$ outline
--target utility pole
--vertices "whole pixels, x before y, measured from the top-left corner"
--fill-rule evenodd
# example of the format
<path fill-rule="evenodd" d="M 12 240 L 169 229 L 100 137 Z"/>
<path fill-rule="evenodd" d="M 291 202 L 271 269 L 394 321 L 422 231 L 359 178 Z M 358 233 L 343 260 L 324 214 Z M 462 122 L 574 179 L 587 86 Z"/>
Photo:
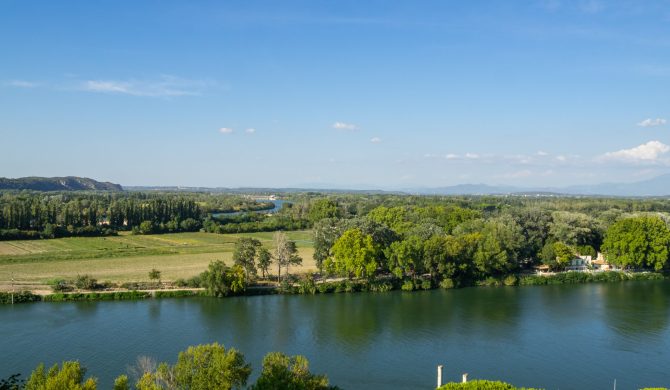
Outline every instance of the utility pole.
<path fill-rule="evenodd" d="M 12 289 L 11 296 L 11 303 L 13 306 L 14 302 L 14 280 L 13 271 L 11 274 L 11 285 Z"/>

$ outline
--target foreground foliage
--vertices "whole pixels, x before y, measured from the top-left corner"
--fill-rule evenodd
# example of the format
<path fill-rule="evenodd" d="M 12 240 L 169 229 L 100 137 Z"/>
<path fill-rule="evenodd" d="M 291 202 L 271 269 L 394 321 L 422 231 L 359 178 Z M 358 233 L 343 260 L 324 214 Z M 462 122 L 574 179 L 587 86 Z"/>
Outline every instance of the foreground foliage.
<path fill-rule="evenodd" d="M 473 380 L 466 383 L 458 383 L 454 382 L 448 383 L 438 388 L 438 390 L 534 390 L 531 388 L 518 388 L 510 384 L 503 382 L 498 381 L 478 380 Z"/>
<path fill-rule="evenodd" d="M 179 389 L 202 390 L 226 390 L 245 387 L 252 371 L 250 365 L 246 362 L 243 354 L 233 348 L 228 349 L 217 343 L 203 345 L 193 346 L 179 353 L 177 361 L 173 366 L 167 363 L 154 364 L 150 359 L 138 359 L 141 364 L 140 370 L 134 373 L 139 376 L 132 387 L 130 378 L 126 375 L 120 375 L 114 380 L 113 390 L 166 390 Z M 327 376 L 312 374 L 309 370 L 309 363 L 304 356 L 289 356 L 276 352 L 271 352 L 266 355 L 263 361 L 263 369 L 258 381 L 249 388 L 256 390 L 282 389 L 303 390 L 317 390 L 338 389 L 329 385 Z M 14 375 L 7 379 L 0 381 L 0 390 L 97 390 L 97 382 L 95 378 L 84 379 L 86 371 L 77 361 L 64 362 L 60 368 L 57 364 L 46 372 L 43 365 L 38 366 L 31 374 L 25 384 L 18 379 L 18 375 Z"/>

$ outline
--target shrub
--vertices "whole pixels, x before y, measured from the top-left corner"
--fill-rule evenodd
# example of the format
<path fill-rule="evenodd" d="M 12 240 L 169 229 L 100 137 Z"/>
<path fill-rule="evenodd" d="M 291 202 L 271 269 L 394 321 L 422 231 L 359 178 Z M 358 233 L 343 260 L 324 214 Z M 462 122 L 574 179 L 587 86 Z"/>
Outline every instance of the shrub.
<path fill-rule="evenodd" d="M 317 284 L 317 288 L 320 293 L 331 293 L 335 291 L 335 285 L 331 284 L 333 283 L 322 282 L 324 283 Z"/>
<path fill-rule="evenodd" d="M 503 284 L 506 286 L 514 286 L 518 284 L 518 278 L 514 275 L 509 275 L 503 280 Z"/>
<path fill-rule="evenodd" d="M 69 282 L 63 279 L 56 279 L 48 282 L 54 292 L 61 292 L 70 291 L 73 289 Z"/>
<path fill-rule="evenodd" d="M 432 281 L 429 279 L 423 279 L 420 286 L 422 290 L 428 290 L 432 289 Z"/>
<path fill-rule="evenodd" d="M 312 275 L 310 274 L 309 274 L 302 277 L 298 283 L 298 293 L 303 294 L 314 294 L 317 292 L 317 288 L 314 280 Z"/>
<path fill-rule="evenodd" d="M 482 286 L 500 286 L 501 284 L 500 280 L 497 279 L 493 277 L 489 277 L 484 280 L 479 282 L 478 284 Z"/>
<path fill-rule="evenodd" d="M 438 388 L 438 390 L 524 390 L 523 388 L 518 388 L 510 384 L 498 381 L 478 380 L 473 380 L 466 383 L 458 383 L 454 382 L 448 383 Z M 533 390 L 529 388 L 525 390 Z"/>
<path fill-rule="evenodd" d="M 75 280 L 75 285 L 77 289 L 93 290 L 98 288 L 98 284 L 96 279 L 92 278 L 90 275 L 86 274 L 84 275 L 78 275 L 76 279 Z"/>
<path fill-rule="evenodd" d="M 385 282 L 387 281 L 381 282 L 377 281 L 369 284 L 369 290 L 375 292 L 387 292 L 393 290 L 393 285 L 389 282 Z"/>
<path fill-rule="evenodd" d="M 23 291 L 14 293 L 8 292 L 0 292 L 0 304 L 12 304 L 12 294 L 13 296 L 13 303 L 20 303 L 37 302 L 41 300 L 41 296 L 32 293 L 28 291 Z"/>
<path fill-rule="evenodd" d="M 445 289 L 451 289 L 455 288 L 455 284 L 452 278 L 445 278 L 440 282 L 439 287 Z"/>
<path fill-rule="evenodd" d="M 415 285 L 413 281 L 411 280 L 406 280 L 402 283 L 401 290 L 406 291 L 412 291 L 415 289 Z"/>

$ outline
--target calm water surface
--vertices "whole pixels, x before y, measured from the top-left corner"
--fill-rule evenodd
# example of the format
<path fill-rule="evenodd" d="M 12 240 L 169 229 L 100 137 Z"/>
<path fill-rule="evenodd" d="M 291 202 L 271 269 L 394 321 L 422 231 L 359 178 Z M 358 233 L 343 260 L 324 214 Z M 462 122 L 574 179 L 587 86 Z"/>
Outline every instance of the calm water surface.
<path fill-rule="evenodd" d="M 468 372 L 471 378 L 501 379 L 522 386 L 540 386 L 550 389 L 611 389 L 615 378 L 619 389 L 636 389 L 642 386 L 670 385 L 670 282 L 628 282 L 627 283 L 507 288 L 474 288 L 446 291 L 339 294 L 308 296 L 267 296 L 221 299 L 193 298 L 138 301 L 134 302 L 42 303 L 0 307 L 0 378 L 19 372 L 26 376 L 40 361 L 49 365 L 64 360 L 79 359 L 99 381 L 101 389 L 110 388 L 114 377 L 126 371 L 139 355 L 151 356 L 160 361 L 174 361 L 178 352 L 191 345 L 216 341 L 240 349 L 258 374 L 263 356 L 268 350 L 307 355 L 315 372 L 327 373 L 333 383 L 347 389 L 434 389 L 436 364 L 444 364 L 447 380 L 459 380 L 461 373 Z"/>

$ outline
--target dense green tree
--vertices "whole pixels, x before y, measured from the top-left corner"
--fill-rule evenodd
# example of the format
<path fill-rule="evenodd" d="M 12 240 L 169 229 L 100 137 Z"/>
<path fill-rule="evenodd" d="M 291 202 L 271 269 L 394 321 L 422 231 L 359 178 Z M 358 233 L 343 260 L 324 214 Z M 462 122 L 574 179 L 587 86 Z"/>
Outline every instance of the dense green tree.
<path fill-rule="evenodd" d="M 246 237 L 242 237 L 237 240 L 234 247 L 233 256 L 233 260 L 235 264 L 240 266 L 244 269 L 247 283 L 249 283 L 251 277 L 257 276 L 256 261 L 257 254 L 262 245 L 260 241 L 254 238 Z"/>
<path fill-rule="evenodd" d="M 625 268 L 650 268 L 658 271 L 664 268 L 668 260 L 670 244 L 670 232 L 666 224 L 659 217 L 639 217 L 622 219 L 614 223 L 607 232 L 603 245 L 603 250 L 607 256 L 608 260 L 612 263 Z"/>
<path fill-rule="evenodd" d="M 245 386 L 252 369 L 245 361 L 243 354 L 233 348 L 227 350 L 217 343 L 205 345 L 191 346 L 186 351 L 180 352 L 176 364 L 169 369 L 173 374 L 176 387 L 180 389 L 200 390 L 217 389 L 226 390 Z"/>
<path fill-rule="evenodd" d="M 411 236 L 401 241 L 395 241 L 385 250 L 388 261 L 387 265 L 390 272 L 399 278 L 406 276 L 415 276 L 423 272 L 423 240 L 417 236 Z"/>
<path fill-rule="evenodd" d="M 576 257 L 575 249 L 561 242 L 552 242 L 546 244 L 542 251 L 542 259 L 544 264 L 548 265 L 555 270 L 563 270 L 567 264 L 568 265 L 570 261 Z"/>
<path fill-rule="evenodd" d="M 323 219 L 328 218 L 339 218 L 341 215 L 341 213 L 337 203 L 327 198 L 322 198 L 314 201 L 310 203 L 309 207 L 308 218 L 311 223 L 315 223 Z"/>
<path fill-rule="evenodd" d="M 267 354 L 264 358 L 262 372 L 255 384 L 250 388 L 253 390 L 272 390 L 279 389 L 302 390 L 322 390 L 331 389 L 326 376 L 312 374 L 309 370 L 309 361 L 304 357 L 299 355 L 290 357 L 282 353 L 276 352 L 272 352 Z"/>
<path fill-rule="evenodd" d="M 574 247 L 581 245 L 589 245 L 599 249 L 602 238 L 602 230 L 597 220 L 587 214 L 564 211 L 557 211 L 552 214 L 553 221 L 550 225 L 549 234 L 555 241 L 559 241 Z"/>
<path fill-rule="evenodd" d="M 313 236 L 314 258 L 318 269 L 322 272 L 323 270 L 323 263 L 327 258 L 331 256 L 331 249 L 335 242 L 344 231 L 345 229 L 344 224 L 340 222 L 340 220 L 332 218 L 326 218 L 315 223 L 312 230 Z"/>
<path fill-rule="evenodd" d="M 411 228 L 413 224 L 409 221 L 410 215 L 410 210 L 406 207 L 399 206 L 393 207 L 379 206 L 368 213 L 367 218 L 379 224 L 383 224 L 396 232 L 400 234 L 404 233 Z"/>
<path fill-rule="evenodd" d="M 265 278 L 269 273 L 269 268 L 273 260 L 271 252 L 265 247 L 260 247 L 258 251 L 257 258 L 258 258 L 257 263 L 258 267 L 262 273 L 262 278 Z"/>
<path fill-rule="evenodd" d="M 349 229 L 334 243 L 332 250 L 333 255 L 329 260 L 328 267 L 336 273 L 350 277 L 354 276 L 358 278 L 372 278 L 379 264 L 377 260 L 379 249 L 374 243 L 372 236 L 364 234 L 360 229 Z"/>
<path fill-rule="evenodd" d="M 473 221 L 462 228 L 461 233 L 480 233 L 480 238 L 477 242 L 477 246 L 473 255 L 474 265 L 481 275 L 490 275 L 503 274 L 517 268 L 520 264 L 520 250 L 523 245 L 524 239 L 521 228 L 510 216 L 503 216 L 485 220 L 481 220 Z"/>
<path fill-rule="evenodd" d="M 517 224 L 521 227 L 521 231 L 524 237 L 524 242 L 519 251 L 519 256 L 523 259 L 534 259 L 538 257 L 549 235 L 549 227 L 552 220 L 550 212 L 536 207 L 524 208 L 516 210 L 511 214 Z"/>
<path fill-rule="evenodd" d="M 243 292 L 246 288 L 246 276 L 243 268 L 239 266 L 228 267 L 221 261 L 215 261 L 210 263 L 207 270 L 201 274 L 202 285 L 205 287 L 209 295 L 217 297 L 222 297 Z"/>

